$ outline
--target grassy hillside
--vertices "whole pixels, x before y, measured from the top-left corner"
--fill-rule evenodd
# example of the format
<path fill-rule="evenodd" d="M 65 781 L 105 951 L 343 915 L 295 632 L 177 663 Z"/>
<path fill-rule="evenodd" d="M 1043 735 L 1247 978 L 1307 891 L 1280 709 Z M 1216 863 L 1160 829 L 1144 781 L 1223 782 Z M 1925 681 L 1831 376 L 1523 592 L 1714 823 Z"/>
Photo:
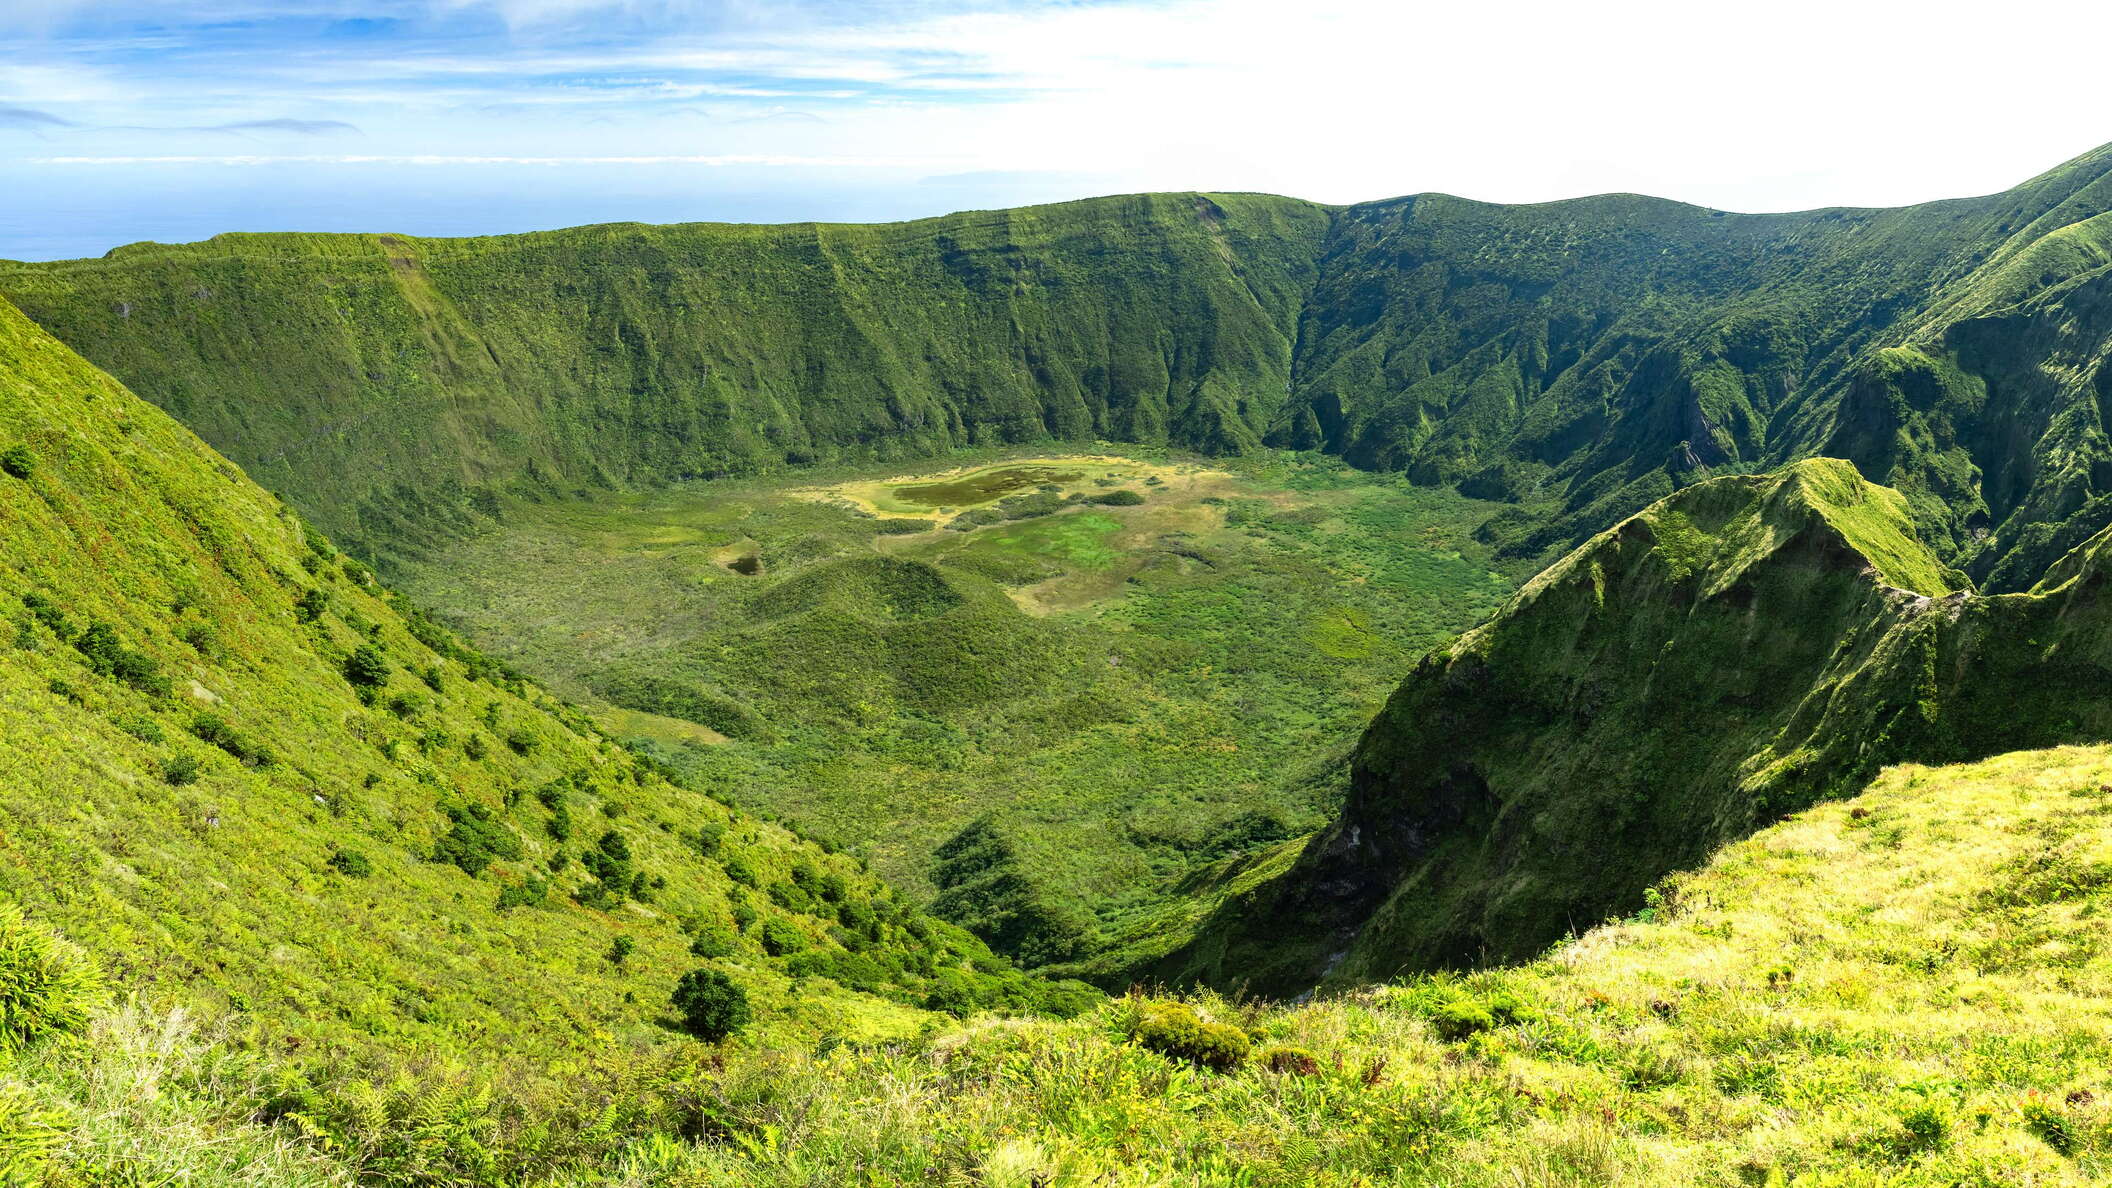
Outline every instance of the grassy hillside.
<path fill-rule="evenodd" d="M 1650 881 L 1783 814 L 1856 789 L 1885 762 L 1948 761 L 2112 733 L 2112 704 L 2103 695 L 2112 646 L 2096 544 L 2027 595 L 1973 596 L 1916 541 L 1901 495 L 1866 483 L 1845 462 L 1813 459 L 1772 476 L 1721 478 L 1690 488 L 1605 532 L 1535 578 L 1492 621 L 1421 662 L 1368 730 L 1353 760 L 1344 812 L 1297 857 L 1244 876 L 1193 942 L 1154 966 L 1163 975 L 1285 992 L 1319 979 L 1370 980 L 1400 971 L 1524 959 L 1569 930 L 1635 906 Z"/>
<path fill-rule="evenodd" d="M 2018 753 L 1963 767 L 1894 767 L 1856 799 L 1809 809 L 1725 849 L 1698 871 L 1662 883 L 1635 917 L 1595 929 L 1525 966 L 1390 984 L 1300 1007 L 1195 999 L 1200 1016 L 1231 1025 L 1248 1054 L 1224 1073 L 1164 1054 L 1163 1005 L 1130 998 L 1070 1023 L 990 1022 L 912 1050 L 840 1051 L 823 1060 L 793 1057 L 739 1070 L 722 1091 L 749 1136 L 779 1128 L 760 1160 L 723 1147 L 701 1153 L 708 1183 L 817 1184 L 863 1174 L 882 1184 L 952 1179 L 991 1184 L 1402 1185 L 2091 1184 L 2112 1176 L 2112 1129 L 2104 1071 L 2112 1054 L 2112 936 L 2105 923 L 2112 854 L 2112 752 L 2094 747 Z"/>
<path fill-rule="evenodd" d="M 2013 589 L 2029 586 L 2049 561 L 2044 535 L 2070 524 L 2068 545 L 2106 525 L 2107 435 L 2098 407 L 2109 328 L 2099 313 L 2104 212 L 2112 208 L 2112 150 L 2098 150 L 2002 194 L 1896 209 L 1741 215 L 1626 195 L 1509 208 L 1433 195 L 1350 208 L 1334 220 L 1294 369 L 1304 410 L 1275 439 L 1336 450 L 1362 464 L 1404 467 L 1420 478 L 1527 505 L 1491 536 L 1525 551 L 1574 542 L 1698 477 L 1822 454 L 1850 458 L 1871 478 L 1905 491 L 1941 554 Z M 1904 351 L 1952 382 L 1887 383 Z"/>
<path fill-rule="evenodd" d="M 0 306 L 0 736 L 0 897 L 81 947 L 150 1012 L 175 1008 L 243 1019 L 242 1046 L 281 1057 L 277 1095 L 328 1138 L 374 1109 L 389 1115 L 441 1100 L 475 1115 L 433 1160 L 485 1159 L 515 1171 L 591 1159 L 641 1129 L 664 1124 L 683 1074 L 710 1050 L 682 1033 L 669 998 L 680 976 L 702 967 L 723 973 L 750 1002 L 758 1036 L 875 1038 L 917 1031 L 946 1010 L 1075 1008 L 1088 993 L 1024 978 L 958 928 L 918 915 L 856 863 L 673 782 L 608 739 L 581 714 L 402 607 L 388 590 L 159 410 L 135 398 L 13 311 Z M 578 1105 L 583 1088 L 643 1078 L 606 1118 Z"/>
<path fill-rule="evenodd" d="M 595 704 L 616 706 L 612 721 L 723 797 L 779 815 L 870 860 L 876 872 L 1023 959 L 1067 959 L 1167 897 L 1169 884 L 1224 855 L 1317 829 L 1339 801 L 1339 760 L 1414 659 L 1475 623 L 1515 587 L 1471 535 L 1498 506 L 1361 473 L 1325 457 L 1270 454 L 1222 464 L 1172 458 L 1042 458 L 981 454 L 954 483 L 1021 473 L 1035 481 L 1013 492 L 959 493 L 940 506 L 904 502 L 929 476 L 862 469 L 805 471 L 796 486 L 747 479 L 691 484 L 649 494 L 508 505 L 496 526 L 402 572 L 413 596 L 508 660 Z"/>

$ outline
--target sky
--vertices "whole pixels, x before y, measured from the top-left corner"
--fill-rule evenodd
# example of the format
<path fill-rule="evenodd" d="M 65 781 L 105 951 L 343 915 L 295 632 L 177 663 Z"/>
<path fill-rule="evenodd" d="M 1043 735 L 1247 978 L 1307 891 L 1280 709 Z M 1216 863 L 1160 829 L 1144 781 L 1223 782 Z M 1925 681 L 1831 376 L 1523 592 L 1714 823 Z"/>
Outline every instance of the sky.
<path fill-rule="evenodd" d="M 1736 211 L 1895 204 L 1997 191 L 2112 139 L 2098 58 L 2112 38 L 2112 5 L 2016 0 L 1997 7 L 1853 0 L 1376 3 L 1356 0 L 153 0 L 0 0 L 0 258 L 82 258 L 135 240 L 188 241 L 235 229 L 467 235 L 605 222 L 886 220 L 1140 190 L 1259 190 L 1342 203 L 1434 190 L 1507 203 L 1630 190 Z"/>

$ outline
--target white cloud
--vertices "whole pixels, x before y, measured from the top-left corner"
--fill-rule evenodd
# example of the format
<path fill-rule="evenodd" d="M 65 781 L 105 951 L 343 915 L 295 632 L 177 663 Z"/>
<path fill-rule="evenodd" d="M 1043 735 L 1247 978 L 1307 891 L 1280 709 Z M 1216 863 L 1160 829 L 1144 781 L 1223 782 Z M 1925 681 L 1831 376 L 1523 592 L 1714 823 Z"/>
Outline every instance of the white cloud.
<path fill-rule="evenodd" d="M 1536 201 L 1613 190 L 1638 191 L 1739 210 L 1890 204 L 1997 190 L 2112 137 L 2098 77 L 2083 58 L 2112 34 L 2112 7 L 2061 0 L 2012 0 L 1999 21 L 1947 22 L 1898 0 L 1778 0 L 1765 8 L 1628 0 L 1473 5 L 1423 0 L 1113 0 L 933 14 L 951 0 L 870 5 L 661 0 L 300 0 L 312 13 L 422 15 L 475 27 L 468 35 L 296 40 L 264 49 L 178 22 L 108 37 L 19 42 L 0 52 L 0 103 L 47 112 L 76 124 L 0 141 L 0 166 L 139 168 L 144 205 L 180 164 L 261 166 L 227 189 L 247 195 L 267 177 L 355 164 L 368 179 L 396 167 L 435 187 L 441 175 L 486 188 L 495 221 L 535 199 L 503 181 L 508 166 L 598 165 L 641 179 L 655 166 L 690 167 L 754 209 L 813 214 L 816 194 L 873 195 L 830 212 L 936 213 L 925 204 L 987 204 L 1142 189 L 1258 189 L 1341 203 L 1433 189 L 1499 201 Z M 225 156 L 226 139 L 181 130 L 264 120 L 353 123 L 388 154 L 367 156 Z M 605 217 L 590 180 L 576 185 L 561 217 L 584 223 Z M 80 6 L 57 0 L 0 0 L 48 21 Z M 192 13 L 253 11 L 263 0 L 192 0 Z"/>

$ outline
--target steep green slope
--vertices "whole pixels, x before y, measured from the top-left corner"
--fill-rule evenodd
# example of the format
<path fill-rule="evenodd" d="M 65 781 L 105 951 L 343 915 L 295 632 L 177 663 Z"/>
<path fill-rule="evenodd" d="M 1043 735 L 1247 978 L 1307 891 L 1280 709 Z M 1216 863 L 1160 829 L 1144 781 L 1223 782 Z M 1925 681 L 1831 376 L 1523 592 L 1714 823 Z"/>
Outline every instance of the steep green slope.
<path fill-rule="evenodd" d="M 1099 437 L 1235 451 L 1253 444 L 1285 400 L 1294 322 L 1326 211 L 1309 204 L 1260 196 L 1183 194 L 1119 198 L 872 227 L 607 226 L 493 239 L 423 240 L 394 236 L 230 235 L 192 246 L 135 245 L 95 261 L 5 269 L 0 292 L 96 363 L 124 378 L 360 552 L 409 546 L 469 514 L 491 488 L 633 484 L 836 459 L 922 457 L 953 446 Z"/>
<path fill-rule="evenodd" d="M 416 1075 L 392 1108 L 413 1108 L 422 1077 L 483 1111 L 462 1136 L 489 1149 L 501 1128 L 514 1132 L 491 1158 L 527 1169 L 664 1120 L 670 1093 L 705 1050 L 672 1027 L 669 993 L 685 971 L 718 968 L 750 997 L 763 1033 L 875 1037 L 914 1031 L 934 1018 L 924 1007 L 1062 1007 L 1079 995 L 1014 973 L 965 932 L 913 912 L 855 863 L 668 781 L 569 708 L 418 616 L 160 410 L 137 399 L 9 308 L 0 309 L 0 737 L 0 896 L 65 934 L 150 1005 L 245 1018 L 256 1044 L 312 1061 L 313 1083 L 281 1089 L 323 1129 L 359 1114 L 357 1077 Z M 665 1084 L 637 1087 L 621 1115 L 597 1119 L 573 1105 L 584 1086 L 612 1085 L 655 1068 Z"/>
<path fill-rule="evenodd" d="M 1409 970 L 1524 958 L 1566 933 L 1634 905 L 1650 881 L 1788 811 L 1856 788 L 1884 763 L 1954 760 L 2112 733 L 2112 606 L 2105 601 L 2101 538 L 2026 595 L 1977 596 L 1961 590 L 1914 536 L 1901 495 L 1863 482 L 1845 462 L 1813 459 L 1773 476 L 1719 478 L 1690 488 L 1595 538 L 1533 580 L 1494 620 L 1422 662 L 1374 722 L 1354 755 L 1345 810 L 1297 859 L 1236 890 L 1190 945 L 1155 965 L 1158 973 L 1284 991 L 1321 979 L 1364 980 Z"/>

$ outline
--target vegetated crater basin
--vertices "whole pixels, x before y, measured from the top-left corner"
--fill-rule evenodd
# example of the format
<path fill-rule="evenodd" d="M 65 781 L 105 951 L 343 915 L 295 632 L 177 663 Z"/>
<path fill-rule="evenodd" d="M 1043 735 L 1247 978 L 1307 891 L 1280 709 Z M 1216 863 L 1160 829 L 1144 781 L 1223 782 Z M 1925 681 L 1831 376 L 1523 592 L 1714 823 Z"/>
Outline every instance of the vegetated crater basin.
<path fill-rule="evenodd" d="M 889 493 L 900 502 L 931 508 L 970 506 L 985 503 L 1020 490 L 1045 484 L 1074 482 L 1083 477 L 1079 471 L 1067 471 L 1058 466 L 1029 464 L 1006 466 L 974 472 L 940 481 L 893 486 Z"/>

